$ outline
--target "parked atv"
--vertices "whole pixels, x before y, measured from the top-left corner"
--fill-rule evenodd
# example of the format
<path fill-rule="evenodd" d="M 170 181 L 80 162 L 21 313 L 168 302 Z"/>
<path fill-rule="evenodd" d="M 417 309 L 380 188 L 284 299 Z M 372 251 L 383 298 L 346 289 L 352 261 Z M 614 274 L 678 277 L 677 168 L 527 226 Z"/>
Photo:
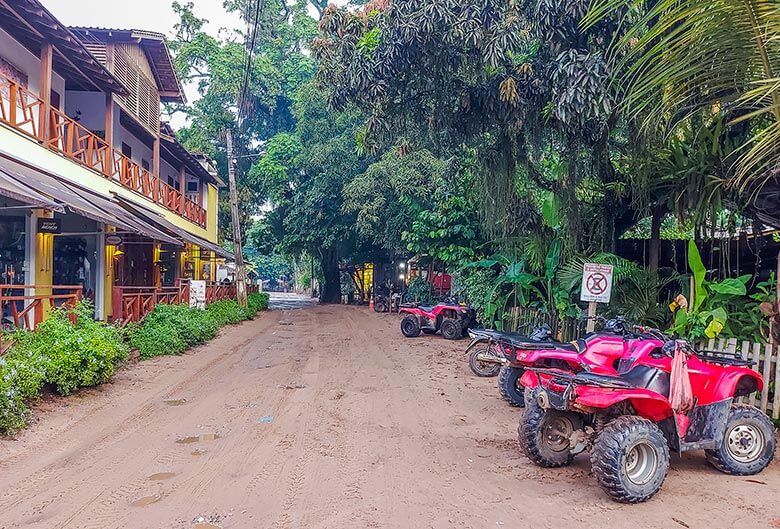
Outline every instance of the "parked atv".
<path fill-rule="evenodd" d="M 587 335 L 570 343 L 564 343 L 551 341 L 513 340 L 502 343 L 503 352 L 507 361 L 500 369 L 498 383 L 499 392 L 503 398 L 513 406 L 522 407 L 525 401 L 524 392 L 520 379 L 528 367 L 556 368 L 574 372 L 587 371 L 606 374 L 617 374 L 621 361 L 636 355 L 638 350 L 645 351 L 662 347 L 665 339 L 656 330 L 640 327 L 630 329 L 623 316 L 608 320 L 596 317 L 605 324 L 602 330 Z"/>
<path fill-rule="evenodd" d="M 544 467 L 559 467 L 569 464 L 576 454 L 589 449 L 593 471 L 602 489 L 616 501 L 627 503 L 643 502 L 652 497 L 662 486 L 669 467 L 670 449 L 679 452 L 704 449 L 708 461 L 720 471 L 737 475 L 752 475 L 761 472 L 773 459 L 776 447 L 775 429 L 767 416 L 756 408 L 735 403 L 735 399 L 761 390 L 764 382 L 760 374 L 747 367 L 753 363 L 726 353 L 695 352 L 686 341 L 669 341 L 663 348 L 638 355 L 628 370 L 614 376 L 586 372 L 575 373 L 558 369 L 529 368 L 521 380 L 534 400 L 527 406 L 518 428 L 521 450 L 535 463 Z"/>
<path fill-rule="evenodd" d="M 422 332 L 426 334 L 434 334 L 440 331 L 443 337 L 450 340 L 460 339 L 466 335 L 469 327 L 475 322 L 475 312 L 472 308 L 457 303 L 453 300 L 446 300 L 433 306 L 428 306 L 409 304 L 402 305 L 399 312 L 406 315 L 401 322 L 401 331 L 405 337 L 417 337 Z"/>
<path fill-rule="evenodd" d="M 503 352 L 503 347 L 514 342 L 525 342 L 529 340 L 537 342 L 546 342 L 552 340 L 552 332 L 549 326 L 545 324 L 534 328 L 529 335 L 519 333 L 508 333 L 494 330 L 482 329 L 469 329 L 468 331 L 471 341 L 465 352 L 469 355 L 469 366 L 474 374 L 481 377 L 493 377 L 498 375 L 502 366 L 509 362 Z M 531 325 L 527 323 L 526 328 Z"/>

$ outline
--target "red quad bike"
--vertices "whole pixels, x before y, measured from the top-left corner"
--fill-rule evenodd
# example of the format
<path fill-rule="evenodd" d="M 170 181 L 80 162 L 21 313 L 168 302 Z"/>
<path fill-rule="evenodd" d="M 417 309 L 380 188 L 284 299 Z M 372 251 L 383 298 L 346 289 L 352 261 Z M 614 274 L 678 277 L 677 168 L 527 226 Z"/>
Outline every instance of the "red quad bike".
<path fill-rule="evenodd" d="M 400 325 L 403 335 L 409 338 L 419 336 L 421 331 L 426 334 L 434 334 L 440 330 L 443 337 L 450 340 L 455 340 L 464 337 L 476 318 L 474 310 L 451 300 L 446 300 L 434 306 L 427 306 L 407 304 L 402 305 L 399 312 L 406 315 L 402 320 Z"/>
<path fill-rule="evenodd" d="M 529 335 L 519 333 L 508 333 L 500 331 L 487 329 L 469 329 L 468 334 L 471 341 L 465 352 L 469 357 L 469 366 L 473 373 L 480 377 L 493 377 L 498 375 L 502 366 L 509 362 L 504 355 L 503 351 L 505 346 L 513 341 L 525 343 L 529 341 L 538 342 L 552 342 L 552 332 L 549 326 L 545 324 L 534 328 Z M 525 329 L 531 324 L 524 324 Z"/>
<path fill-rule="evenodd" d="M 647 334 L 648 329 L 641 327 L 630 330 L 623 316 L 608 320 L 598 317 L 596 318 L 605 324 L 603 330 L 588 335 L 570 343 L 510 339 L 502 341 L 501 348 L 507 361 L 500 369 L 498 383 L 499 392 L 503 398 L 513 406 L 522 407 L 525 402 L 524 389 L 520 381 L 528 367 L 555 368 L 572 372 L 590 372 L 602 374 L 617 374 L 623 360 L 662 346 L 665 341 L 657 339 L 657 334 Z"/>
<path fill-rule="evenodd" d="M 752 475 L 761 472 L 773 459 L 776 447 L 775 429 L 767 416 L 756 408 L 735 403 L 735 399 L 761 390 L 763 386 L 762 376 L 746 366 L 753 364 L 729 353 L 695 352 L 687 342 L 679 340 L 638 355 L 628 369 L 614 375 L 536 368 L 529 368 L 521 379 L 534 400 L 528 404 L 518 427 L 519 443 L 522 450 L 534 463 L 544 467 L 559 467 L 569 464 L 578 453 L 589 449 L 593 472 L 603 490 L 617 502 L 636 503 L 648 500 L 661 488 L 667 474 L 671 449 L 679 453 L 703 449 L 709 462 L 720 471 L 736 475 Z"/>

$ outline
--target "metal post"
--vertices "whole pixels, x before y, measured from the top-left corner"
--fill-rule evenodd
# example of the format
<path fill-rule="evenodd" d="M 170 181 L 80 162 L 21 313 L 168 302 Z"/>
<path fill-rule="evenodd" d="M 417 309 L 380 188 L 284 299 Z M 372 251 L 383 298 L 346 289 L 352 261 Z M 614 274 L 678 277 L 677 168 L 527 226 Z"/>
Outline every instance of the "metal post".
<path fill-rule="evenodd" d="M 247 307 L 246 279 L 242 250 L 241 230 L 239 215 L 236 182 L 234 169 L 233 146 L 232 131 L 227 128 L 227 154 L 230 200 L 233 229 L 233 238 L 236 268 L 236 293 L 238 302 L 241 307 Z"/>

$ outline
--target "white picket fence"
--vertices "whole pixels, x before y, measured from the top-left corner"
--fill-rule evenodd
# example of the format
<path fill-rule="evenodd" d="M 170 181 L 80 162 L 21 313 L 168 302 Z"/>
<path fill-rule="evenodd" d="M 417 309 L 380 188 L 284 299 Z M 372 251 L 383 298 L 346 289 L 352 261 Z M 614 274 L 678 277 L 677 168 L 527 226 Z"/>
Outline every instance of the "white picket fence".
<path fill-rule="evenodd" d="M 733 353 L 740 353 L 743 359 L 755 362 L 752 367 L 763 376 L 764 386 L 761 393 L 756 393 L 747 397 L 743 397 L 741 400 L 759 408 L 774 419 L 780 419 L 780 388 L 776 387 L 780 379 L 780 354 L 777 348 L 773 348 L 771 344 L 751 343 L 745 340 L 739 345 L 736 339 L 712 339 L 702 344 L 700 348 L 715 351 Z M 770 401 L 770 388 L 773 395 Z"/>

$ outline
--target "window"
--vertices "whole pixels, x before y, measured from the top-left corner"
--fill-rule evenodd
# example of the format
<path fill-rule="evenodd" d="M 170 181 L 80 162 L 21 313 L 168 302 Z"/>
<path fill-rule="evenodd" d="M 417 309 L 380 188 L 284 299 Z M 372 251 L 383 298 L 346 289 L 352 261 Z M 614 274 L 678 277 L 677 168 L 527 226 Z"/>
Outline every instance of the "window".
<path fill-rule="evenodd" d="M 198 181 L 188 181 L 187 184 L 187 193 L 197 193 L 199 188 L 198 187 Z"/>
<path fill-rule="evenodd" d="M 127 144 L 123 142 L 122 142 L 121 146 L 121 150 L 123 155 L 129 158 L 131 158 L 132 154 L 132 148 Z"/>
<path fill-rule="evenodd" d="M 147 171 L 149 171 L 150 167 L 150 164 L 148 160 L 144 159 L 142 159 L 141 162 L 142 168 Z"/>

